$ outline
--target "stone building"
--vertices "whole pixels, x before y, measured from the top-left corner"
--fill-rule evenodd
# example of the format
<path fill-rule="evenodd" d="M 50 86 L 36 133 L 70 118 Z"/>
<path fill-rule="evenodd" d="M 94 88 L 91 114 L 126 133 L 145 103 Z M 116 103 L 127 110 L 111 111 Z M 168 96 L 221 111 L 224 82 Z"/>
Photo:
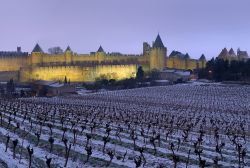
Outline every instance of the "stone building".
<path fill-rule="evenodd" d="M 63 53 L 55 54 L 49 54 L 44 52 L 41 47 L 37 43 L 31 53 L 22 52 L 19 46 L 16 52 L 0 52 L 0 81 L 7 81 L 11 78 L 20 82 L 30 82 L 35 80 L 58 81 L 64 81 L 65 76 L 72 82 L 90 82 L 94 81 L 98 78 L 105 78 L 118 80 L 133 77 L 135 77 L 138 66 L 142 66 L 145 72 L 149 72 L 155 69 L 160 70 L 166 68 L 171 68 L 188 70 L 192 70 L 205 67 L 206 61 L 204 54 L 199 60 L 191 59 L 188 53 L 184 56 L 177 52 L 172 52 L 168 58 L 167 53 L 167 49 L 164 45 L 159 34 L 158 34 L 155 41 L 153 42 L 152 46 L 145 42 L 143 44 L 143 53 L 139 55 L 132 55 L 117 53 L 106 53 L 101 45 L 98 50 L 89 54 L 78 54 L 72 51 L 69 45 Z"/>

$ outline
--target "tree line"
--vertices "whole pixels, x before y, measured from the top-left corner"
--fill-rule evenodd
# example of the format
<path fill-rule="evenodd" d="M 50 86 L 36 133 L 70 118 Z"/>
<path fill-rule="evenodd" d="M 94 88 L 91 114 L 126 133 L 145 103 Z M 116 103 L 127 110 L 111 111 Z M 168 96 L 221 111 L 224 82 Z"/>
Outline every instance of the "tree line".
<path fill-rule="evenodd" d="M 250 81 L 250 59 L 249 59 L 246 61 L 235 61 L 237 60 L 230 61 L 216 58 L 216 59 L 213 58 L 206 63 L 206 68 L 200 70 L 198 74 L 199 79 L 205 78 L 206 79 L 218 81 Z"/>

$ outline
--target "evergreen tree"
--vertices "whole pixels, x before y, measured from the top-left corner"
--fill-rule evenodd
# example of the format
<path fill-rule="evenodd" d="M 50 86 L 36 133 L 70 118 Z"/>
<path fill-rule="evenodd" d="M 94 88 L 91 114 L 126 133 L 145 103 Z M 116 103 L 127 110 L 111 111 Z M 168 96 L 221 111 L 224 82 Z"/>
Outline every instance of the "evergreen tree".
<path fill-rule="evenodd" d="M 1 86 L 0 89 L 1 96 L 4 96 L 5 92 L 4 88 Z"/>
<path fill-rule="evenodd" d="M 65 75 L 64 84 L 65 84 L 69 83 L 67 81 L 67 77 Z"/>
<path fill-rule="evenodd" d="M 20 92 L 20 96 L 23 97 L 25 96 L 25 94 L 24 90 L 21 90 Z"/>
<path fill-rule="evenodd" d="M 139 67 L 136 74 L 136 78 L 138 81 L 142 81 L 144 78 L 144 72 L 142 66 L 139 66 Z"/>
<path fill-rule="evenodd" d="M 9 82 L 7 82 L 7 91 L 8 93 L 12 93 L 15 92 L 15 87 L 13 78 L 12 80 L 11 78 Z"/>
<path fill-rule="evenodd" d="M 222 81 L 229 81 L 248 80 L 249 82 L 250 78 L 250 59 L 246 61 L 241 61 L 233 60 L 229 62 L 229 61 L 216 58 L 218 59 L 212 59 L 206 63 L 206 68 L 200 70 L 198 76 L 199 74 L 199 78 L 206 78 L 211 80 Z"/>

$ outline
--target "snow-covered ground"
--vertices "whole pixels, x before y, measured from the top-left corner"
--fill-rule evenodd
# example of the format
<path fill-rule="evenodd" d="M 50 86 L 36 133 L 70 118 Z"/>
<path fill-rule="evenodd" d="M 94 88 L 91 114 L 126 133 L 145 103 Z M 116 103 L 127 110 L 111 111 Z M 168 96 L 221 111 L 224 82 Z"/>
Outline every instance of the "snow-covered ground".
<path fill-rule="evenodd" d="M 17 167 L 29 167 L 29 157 L 26 147 L 31 146 L 34 150 L 31 160 L 31 167 L 47 167 L 46 158 L 51 158 L 51 167 L 65 167 L 66 155 L 65 144 L 62 140 L 64 136 L 68 140 L 67 147 L 72 146 L 69 151 L 67 166 L 72 168 L 81 167 L 136 167 L 136 162 L 139 167 L 174 167 L 175 163 L 177 167 L 217 167 L 249 167 L 250 163 L 250 87 L 246 86 L 195 82 L 195 83 L 158 87 L 153 87 L 116 91 L 102 92 L 51 98 L 29 98 L 13 100 L 1 100 L 0 105 L 1 118 L 0 141 L 0 166 Z M 18 144 L 16 150 L 16 158 L 13 160 L 13 142 L 17 138 Z M 87 157 L 86 146 L 93 148 L 87 163 Z M 51 144 L 48 140 L 51 136 L 54 140 L 52 150 L 50 150 Z M 108 139 L 105 149 L 103 142 Z M 41 134 L 38 143 L 37 134 Z M 4 151 L 8 143 L 8 151 Z M 11 137 L 7 143 L 7 136 Z"/>

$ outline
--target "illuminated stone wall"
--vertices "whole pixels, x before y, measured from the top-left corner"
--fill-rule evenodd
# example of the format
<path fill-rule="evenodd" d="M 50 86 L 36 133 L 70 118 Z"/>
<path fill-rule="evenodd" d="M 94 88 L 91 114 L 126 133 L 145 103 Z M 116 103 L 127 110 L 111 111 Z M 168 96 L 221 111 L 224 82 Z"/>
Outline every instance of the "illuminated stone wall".
<path fill-rule="evenodd" d="M 105 78 L 118 80 L 133 77 L 135 77 L 138 66 L 142 66 L 146 74 L 150 73 L 154 69 L 161 70 L 167 67 L 168 68 L 184 69 L 185 70 L 205 67 L 206 62 L 193 59 L 186 59 L 175 57 L 167 57 L 167 49 L 162 43 L 158 36 L 156 41 L 152 47 L 146 43 L 143 44 L 143 54 L 138 55 L 134 54 L 106 53 L 102 49 L 97 52 L 89 54 L 77 54 L 68 49 L 63 54 L 51 54 L 43 53 L 41 49 L 37 49 L 29 55 L 25 56 L 16 56 L 14 57 L 10 56 L 0 57 L 0 72 L 4 72 L 2 74 L 3 79 L 14 78 L 22 82 L 28 82 L 34 80 L 58 80 L 63 81 L 66 76 L 72 82 L 77 82 L 94 81 L 98 78 Z"/>
<path fill-rule="evenodd" d="M 167 65 L 165 65 L 166 55 L 166 49 L 158 48 L 153 48 L 150 52 L 150 57 L 149 55 L 150 59 L 149 61 L 150 65 L 150 70 L 156 69 L 161 70 Z"/>
<path fill-rule="evenodd" d="M 12 75 L 9 75 L 9 79 L 14 78 L 22 82 L 27 82 L 33 80 L 59 80 L 63 81 L 66 75 L 72 82 L 94 81 L 97 78 L 104 77 L 109 79 L 113 78 L 118 80 L 133 77 L 135 77 L 136 72 L 138 66 L 142 66 L 145 72 L 149 72 L 153 69 L 163 69 L 164 67 L 180 69 L 193 69 L 205 67 L 206 62 L 192 59 L 182 59 L 175 57 L 166 57 L 166 50 L 160 49 L 153 49 L 150 53 L 150 55 L 142 56 L 144 55 L 107 55 L 104 53 L 98 53 L 90 55 L 86 54 L 77 55 L 77 54 L 70 52 L 66 52 L 60 55 L 53 55 L 42 53 L 33 53 L 29 56 L 17 57 L 5 57 L 1 58 L 0 65 L 0 72 L 16 72 L 15 74 L 20 74 L 13 76 L 14 73 L 5 73 L 4 79 L 7 79 L 8 74 L 12 74 Z M 71 63 L 76 63 L 93 62 L 99 62 L 99 65 L 91 66 L 90 67 L 84 66 L 71 66 Z M 48 66 L 52 63 L 66 63 L 65 66 Z M 111 65 L 102 65 L 102 61 L 109 63 Z M 129 60 L 133 62 L 128 65 L 127 64 Z M 43 64 L 48 64 L 47 66 Z"/>
<path fill-rule="evenodd" d="M 105 61 L 116 62 L 132 60 L 139 60 L 146 61 L 147 58 L 141 55 L 113 55 L 107 54 L 103 52 L 92 54 L 77 54 L 70 52 L 64 52 L 66 53 L 54 55 L 45 53 L 32 53 L 31 56 L 31 62 L 32 64 L 51 63 L 65 63 L 84 62 L 98 61 L 99 62 Z"/>
<path fill-rule="evenodd" d="M 64 81 L 65 77 L 72 82 L 90 82 L 94 81 L 98 78 L 105 77 L 109 79 L 116 79 L 118 80 L 132 77 L 136 77 L 135 76 L 137 70 L 137 66 L 135 65 L 100 65 L 92 67 L 70 66 L 66 66 L 44 67 L 36 67 L 22 68 L 20 72 L 20 81 L 22 82 L 26 82 L 34 80 L 38 80 L 59 81 Z"/>
<path fill-rule="evenodd" d="M 186 63 L 185 59 L 181 59 L 177 57 L 170 57 L 172 58 L 168 58 L 167 61 L 167 67 L 170 68 L 182 69 L 186 69 Z"/>
<path fill-rule="evenodd" d="M 21 67 L 24 67 L 28 65 L 28 60 L 29 60 L 28 56 L 21 56 L 17 57 L 13 56 L 8 56 L 10 57 L 0 57 L 0 72 L 9 71 L 19 71 Z"/>
<path fill-rule="evenodd" d="M 97 78 L 102 77 L 104 77 L 108 79 L 114 79 L 119 80 L 134 77 L 136 76 L 137 68 L 137 66 L 135 65 L 108 65 L 101 66 L 103 65 L 96 67 L 96 76 Z"/>

